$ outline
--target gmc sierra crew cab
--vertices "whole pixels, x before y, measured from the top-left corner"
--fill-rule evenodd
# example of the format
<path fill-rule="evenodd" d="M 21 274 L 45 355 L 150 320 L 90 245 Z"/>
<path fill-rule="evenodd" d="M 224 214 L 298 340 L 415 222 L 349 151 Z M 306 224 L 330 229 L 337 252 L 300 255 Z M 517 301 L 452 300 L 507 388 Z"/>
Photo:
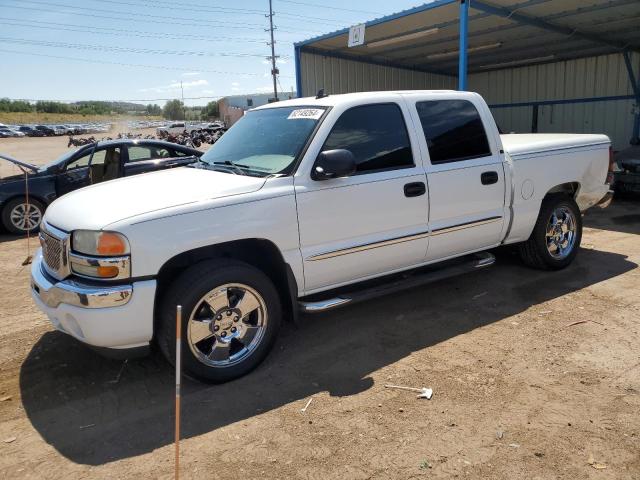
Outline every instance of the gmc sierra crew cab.
<path fill-rule="evenodd" d="M 319 312 L 425 282 L 486 267 L 496 260 L 487 250 L 504 244 L 517 244 L 525 265 L 542 269 L 562 269 L 571 263 L 578 252 L 582 233 L 582 212 L 597 204 L 606 204 L 610 196 L 607 178 L 610 159 L 610 139 L 603 135 L 541 134 L 501 135 L 487 105 L 477 93 L 448 91 L 402 91 L 332 95 L 283 101 L 251 110 L 193 165 L 85 187 L 56 200 L 46 212 L 40 235 L 42 247 L 32 265 L 32 295 L 56 328 L 87 344 L 113 354 L 132 355 L 156 343 L 171 363 L 175 355 L 176 305 L 183 306 L 183 363 L 189 375 L 212 382 L 227 381 L 249 372 L 265 358 L 285 317 L 295 319 L 298 311 Z"/>

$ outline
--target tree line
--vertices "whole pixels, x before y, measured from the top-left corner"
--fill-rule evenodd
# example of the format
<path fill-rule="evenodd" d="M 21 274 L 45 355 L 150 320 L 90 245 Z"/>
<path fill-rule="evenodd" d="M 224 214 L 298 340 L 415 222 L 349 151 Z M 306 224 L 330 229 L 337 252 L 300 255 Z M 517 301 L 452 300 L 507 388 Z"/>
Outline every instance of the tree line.
<path fill-rule="evenodd" d="M 13 100 L 6 98 L 0 98 L 0 112 L 23 112 L 92 115 L 125 114 L 161 116 L 171 120 L 207 120 L 219 118 L 219 110 L 217 101 L 210 102 L 205 106 L 186 106 L 179 100 L 169 100 L 163 108 L 156 104 L 145 105 L 128 102 L 84 101 L 69 103 L 54 101 L 37 101 L 33 103 L 23 100 Z"/>

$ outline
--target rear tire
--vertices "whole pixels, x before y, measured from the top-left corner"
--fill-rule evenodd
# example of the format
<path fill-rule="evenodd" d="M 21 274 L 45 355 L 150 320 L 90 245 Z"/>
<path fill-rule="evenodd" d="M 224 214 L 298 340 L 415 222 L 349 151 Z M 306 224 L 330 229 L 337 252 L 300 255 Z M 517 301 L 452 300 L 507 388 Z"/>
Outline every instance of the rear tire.
<path fill-rule="evenodd" d="M 243 262 L 227 259 L 215 259 L 199 263 L 185 270 L 169 288 L 160 306 L 157 340 L 160 349 L 171 364 L 175 362 L 176 328 L 176 305 L 182 305 L 182 356 L 185 372 L 192 377 L 212 383 L 226 382 L 247 374 L 262 362 L 272 347 L 280 327 L 282 314 L 279 296 L 271 280 L 261 271 Z"/>
<path fill-rule="evenodd" d="M 5 229 L 12 234 L 23 235 L 29 233 L 38 232 L 45 210 L 44 206 L 39 200 L 29 199 L 28 208 L 28 215 L 27 212 L 27 202 L 25 197 L 19 197 L 11 200 L 6 204 L 2 211 L 2 222 Z"/>
<path fill-rule="evenodd" d="M 582 234 L 582 218 L 578 207 L 573 199 L 565 195 L 553 195 L 543 200 L 537 221 L 529 239 L 525 242 L 519 245 L 519 252 L 523 262 L 530 267 L 545 270 L 557 270 L 567 267 L 574 259 L 580 246 Z"/>

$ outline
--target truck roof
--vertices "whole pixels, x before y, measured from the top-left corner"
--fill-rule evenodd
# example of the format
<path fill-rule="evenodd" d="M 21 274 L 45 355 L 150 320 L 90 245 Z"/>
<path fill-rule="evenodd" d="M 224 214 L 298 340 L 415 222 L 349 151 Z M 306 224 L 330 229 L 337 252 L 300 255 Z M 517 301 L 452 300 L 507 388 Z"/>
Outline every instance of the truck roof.
<path fill-rule="evenodd" d="M 309 97 L 298 98 L 276 102 L 257 107 L 252 110 L 258 110 L 270 108 L 298 106 L 335 106 L 344 103 L 352 103 L 361 100 L 370 100 L 379 97 L 388 97 L 392 95 L 429 94 L 456 94 L 461 96 L 465 96 L 470 94 L 475 95 L 470 92 L 462 92 L 451 90 L 399 90 L 397 91 L 382 91 L 362 92 L 333 95 L 329 94 L 321 98 Z"/>

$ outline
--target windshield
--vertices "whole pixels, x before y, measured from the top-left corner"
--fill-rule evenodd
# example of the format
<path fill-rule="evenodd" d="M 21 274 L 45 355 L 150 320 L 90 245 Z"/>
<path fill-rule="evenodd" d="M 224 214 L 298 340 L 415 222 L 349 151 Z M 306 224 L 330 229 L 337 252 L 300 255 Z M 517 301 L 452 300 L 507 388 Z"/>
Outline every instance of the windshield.
<path fill-rule="evenodd" d="M 74 149 L 69 151 L 68 151 L 63 154 L 56 159 L 50 162 L 39 168 L 39 171 L 44 171 L 51 167 L 52 166 L 65 162 L 71 158 L 74 154 L 80 150 L 81 149 Z"/>
<path fill-rule="evenodd" d="M 248 112 L 200 158 L 211 166 L 230 165 L 234 171 L 238 170 L 251 174 L 267 175 L 281 173 L 289 173 L 295 161 L 325 110 L 324 108 L 292 107 L 276 107 Z"/>

